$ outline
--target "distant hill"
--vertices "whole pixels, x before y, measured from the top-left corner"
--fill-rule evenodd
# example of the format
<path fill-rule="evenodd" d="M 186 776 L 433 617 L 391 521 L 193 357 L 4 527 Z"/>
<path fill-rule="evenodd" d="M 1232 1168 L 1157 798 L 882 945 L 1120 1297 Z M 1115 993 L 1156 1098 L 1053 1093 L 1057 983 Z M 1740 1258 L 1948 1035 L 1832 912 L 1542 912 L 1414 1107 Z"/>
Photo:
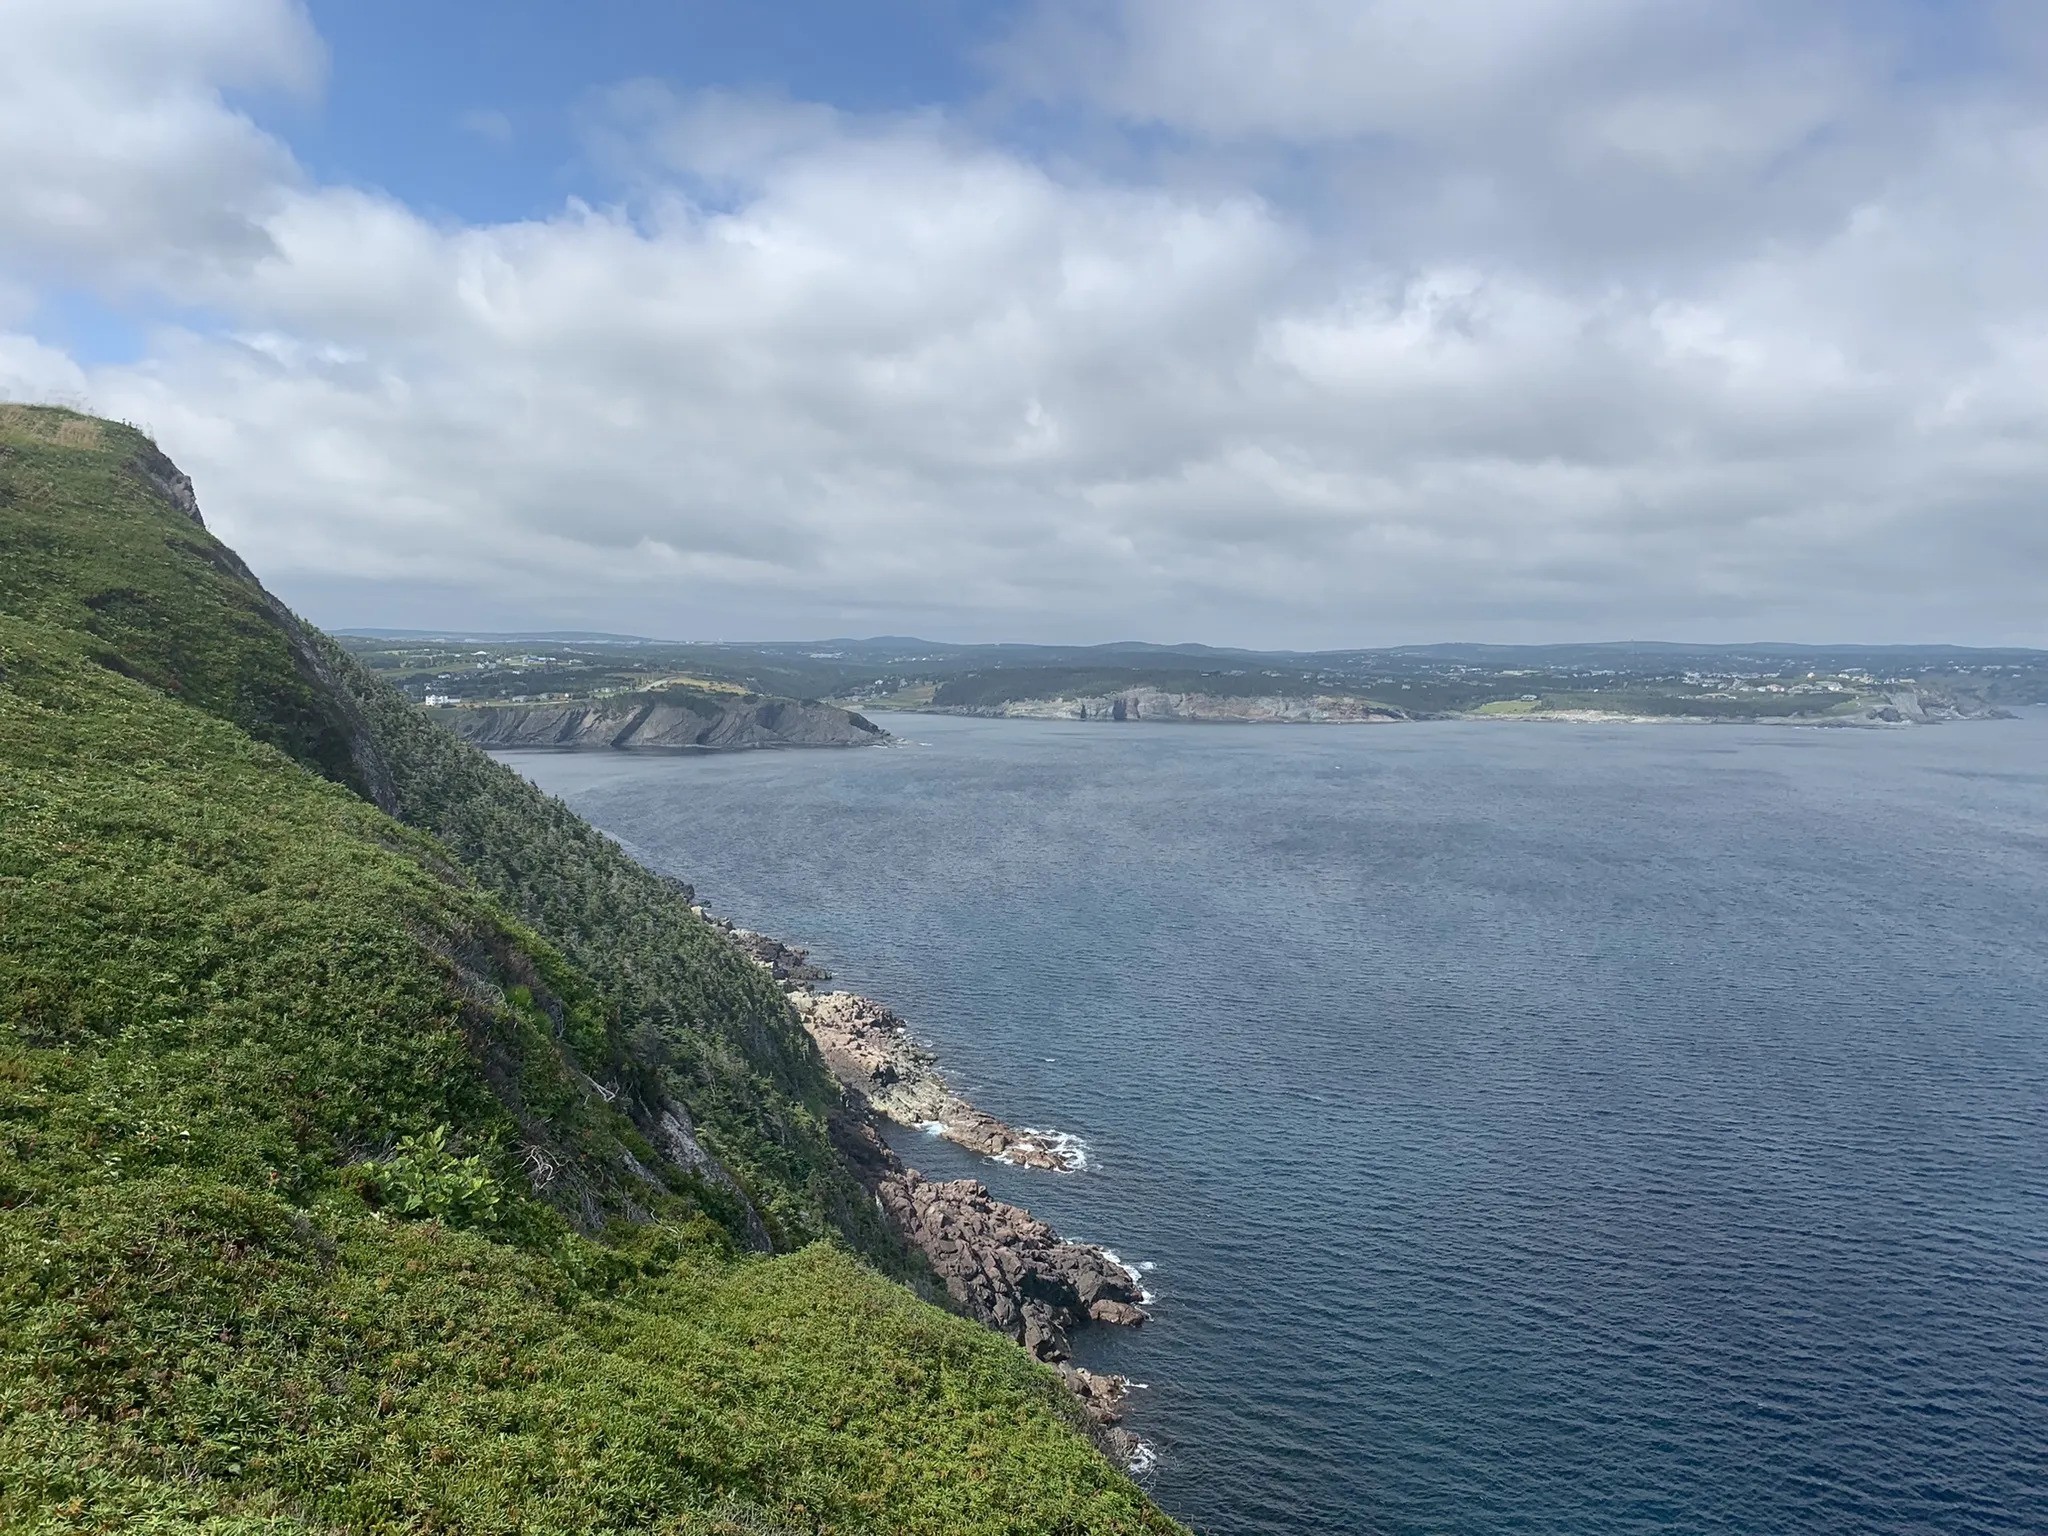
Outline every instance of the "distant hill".
<path fill-rule="evenodd" d="M 956 645 L 897 637 L 723 644 L 349 637 L 345 643 L 361 661 L 417 700 L 431 696 L 472 704 L 589 698 L 643 689 L 675 679 L 863 710 L 931 709 L 1076 718 L 1332 721 L 1515 715 L 1554 718 L 1862 719 L 1869 723 L 1988 715 L 2013 706 L 2048 702 L 2048 651 L 1942 645 L 1710 645 L 1634 641 L 1522 646 L 1453 643 L 1357 651 L 1253 652 L 1190 644 Z"/>
<path fill-rule="evenodd" d="M 553 642 L 578 642 L 626 645 L 643 645 L 661 643 L 644 637 L 589 631 L 477 632 L 454 630 L 358 627 L 335 630 L 336 635 L 382 639 L 455 641 L 490 644 Z"/>

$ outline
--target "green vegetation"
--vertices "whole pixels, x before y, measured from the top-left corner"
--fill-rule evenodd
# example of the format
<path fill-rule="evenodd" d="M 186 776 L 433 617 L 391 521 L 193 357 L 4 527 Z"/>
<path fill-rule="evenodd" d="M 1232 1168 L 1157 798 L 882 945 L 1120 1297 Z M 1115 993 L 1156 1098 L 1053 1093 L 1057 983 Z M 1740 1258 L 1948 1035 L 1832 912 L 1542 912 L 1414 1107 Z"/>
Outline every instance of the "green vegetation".
<path fill-rule="evenodd" d="M 469 701 L 650 686 L 679 673 L 781 696 L 815 697 L 855 708 L 996 710 L 1007 704 L 1113 693 L 1140 687 L 1224 697 L 1346 697 L 1424 718 L 1503 710 L 1488 707 L 1556 695 L 1604 695 L 1598 703 L 1541 706 L 1602 709 L 1614 713 L 1684 713 L 1674 701 L 1721 697 L 1736 703 L 1703 705 L 1699 713 L 1721 718 L 1796 717 L 1807 710 L 1778 696 L 1821 691 L 1830 681 L 1883 707 L 1879 694 L 1914 688 L 1965 716 L 1999 706 L 2048 703 L 2048 652 L 1940 646 L 1861 646 L 1598 644 L 1524 646 L 1438 645 L 1307 653 L 1234 650 L 1195 645 L 956 645 L 906 638 L 697 645 L 598 636 L 349 636 L 343 641 L 365 664 L 418 699 L 431 692 Z"/>
<path fill-rule="evenodd" d="M 1854 712 L 1867 702 L 1860 694 L 1845 692 L 1766 692 L 1752 689 L 1719 693 L 1691 687 L 1677 687 L 1663 691 L 1639 688 L 1620 688 L 1598 691 L 1560 691 L 1544 695 L 1526 708 L 1534 710 L 1591 711 L 1621 715 L 1740 720 L 1815 719 Z"/>
<path fill-rule="evenodd" d="M 443 1125 L 426 1134 L 402 1137 L 389 1157 L 369 1165 L 382 1208 L 406 1218 L 431 1218 L 462 1227 L 489 1226 L 500 1209 L 500 1189 L 486 1161 L 479 1156 L 458 1157 L 449 1145 L 449 1127 Z"/>
<path fill-rule="evenodd" d="M 1268 696 L 1305 697 L 1353 689 L 1335 689 L 1300 669 L 1225 669 L 1200 671 L 1151 668 L 1048 668 L 1016 667 L 974 672 L 947 680 L 936 689 L 932 703 L 938 708 L 983 709 L 1018 700 L 1100 696 L 1139 686 L 1231 698 Z"/>
<path fill-rule="evenodd" d="M 61 412 L 8 409 L 0 421 L 0 1530 L 15 1531 L 1139 1532 L 1174 1529 L 1087 1442 L 1068 1394 L 1012 1345 L 919 1299 L 874 1266 L 913 1276 L 830 1147 L 831 1088 L 773 985 L 691 913 L 680 896 L 554 802 L 447 736 L 286 613 L 151 478 L 153 449 L 135 433 Z M 717 1164 L 676 1155 L 675 1125 L 686 1116 Z"/>
<path fill-rule="evenodd" d="M 870 678 L 833 661 L 814 661 L 801 654 L 772 654 L 744 646 L 677 644 L 629 640 L 572 640 L 555 637 L 454 639 L 388 638 L 343 634 L 338 640 L 358 662 L 417 702 L 431 695 L 467 704 L 593 699 L 649 690 L 680 691 L 696 697 L 741 695 L 808 699 L 837 693 Z"/>

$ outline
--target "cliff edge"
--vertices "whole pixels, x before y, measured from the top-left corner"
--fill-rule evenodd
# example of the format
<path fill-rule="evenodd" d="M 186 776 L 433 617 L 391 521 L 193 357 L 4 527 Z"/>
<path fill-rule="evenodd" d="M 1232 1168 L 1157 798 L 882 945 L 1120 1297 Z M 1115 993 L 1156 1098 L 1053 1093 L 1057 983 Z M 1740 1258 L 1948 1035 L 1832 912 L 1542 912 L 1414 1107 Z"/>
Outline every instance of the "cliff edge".
<path fill-rule="evenodd" d="M 272 597 L 201 522 L 190 483 L 136 430 L 60 410 L 0 405 L 0 1530 L 657 1532 L 664 1536 L 883 1530 L 921 1536 L 1178 1531 L 1091 1442 L 1088 1412 L 1055 1370 L 983 1326 L 931 1304 L 945 1289 L 902 1232 L 938 1212 L 880 1209 L 847 1099 L 773 977 L 691 907 L 686 892 L 423 713 Z"/>
<path fill-rule="evenodd" d="M 791 747 L 848 747 L 887 742 L 888 734 L 859 714 L 824 703 L 673 688 L 622 694 L 605 699 L 515 704 L 447 705 L 431 708 L 428 715 L 458 737 L 485 750 L 734 750 Z"/>

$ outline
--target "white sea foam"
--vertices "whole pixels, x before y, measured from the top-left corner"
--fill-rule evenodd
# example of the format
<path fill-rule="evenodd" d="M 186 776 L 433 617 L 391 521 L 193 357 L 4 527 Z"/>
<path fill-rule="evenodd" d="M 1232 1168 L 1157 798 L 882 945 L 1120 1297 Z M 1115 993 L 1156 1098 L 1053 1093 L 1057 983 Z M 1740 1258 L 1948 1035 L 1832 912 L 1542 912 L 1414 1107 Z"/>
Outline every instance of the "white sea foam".
<path fill-rule="evenodd" d="M 942 1137 L 951 1129 L 947 1122 L 933 1120 L 920 1122 L 917 1127 L 927 1135 L 933 1137 Z"/>
<path fill-rule="evenodd" d="M 1021 1128 L 1022 1133 L 1052 1151 L 1066 1171 L 1080 1172 L 1088 1170 L 1092 1165 L 1087 1141 L 1075 1134 L 1051 1129 L 1025 1126 Z"/>
<path fill-rule="evenodd" d="M 1132 1477 L 1141 1477 L 1151 1472 L 1156 1466 L 1159 1459 L 1157 1451 L 1148 1443 L 1141 1439 L 1134 1438 L 1126 1459 L 1126 1469 Z"/>
<path fill-rule="evenodd" d="M 1096 1245 L 1103 1256 L 1123 1270 L 1132 1282 L 1139 1285 L 1143 1302 L 1149 1304 L 1154 1298 L 1153 1294 L 1142 1286 L 1142 1275 L 1154 1269 L 1155 1265 L 1148 1261 L 1134 1265 L 1122 1259 L 1115 1251 L 1104 1246 Z"/>

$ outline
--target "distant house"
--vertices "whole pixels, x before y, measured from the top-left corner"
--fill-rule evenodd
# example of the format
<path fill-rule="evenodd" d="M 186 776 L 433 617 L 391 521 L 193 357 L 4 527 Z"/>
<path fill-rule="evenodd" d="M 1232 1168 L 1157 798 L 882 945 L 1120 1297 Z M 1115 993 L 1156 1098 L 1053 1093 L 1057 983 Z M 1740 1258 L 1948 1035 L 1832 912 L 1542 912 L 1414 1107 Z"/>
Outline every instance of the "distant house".
<path fill-rule="evenodd" d="M 454 695 L 427 693 L 423 702 L 430 707 L 451 706 L 458 702 Z"/>

